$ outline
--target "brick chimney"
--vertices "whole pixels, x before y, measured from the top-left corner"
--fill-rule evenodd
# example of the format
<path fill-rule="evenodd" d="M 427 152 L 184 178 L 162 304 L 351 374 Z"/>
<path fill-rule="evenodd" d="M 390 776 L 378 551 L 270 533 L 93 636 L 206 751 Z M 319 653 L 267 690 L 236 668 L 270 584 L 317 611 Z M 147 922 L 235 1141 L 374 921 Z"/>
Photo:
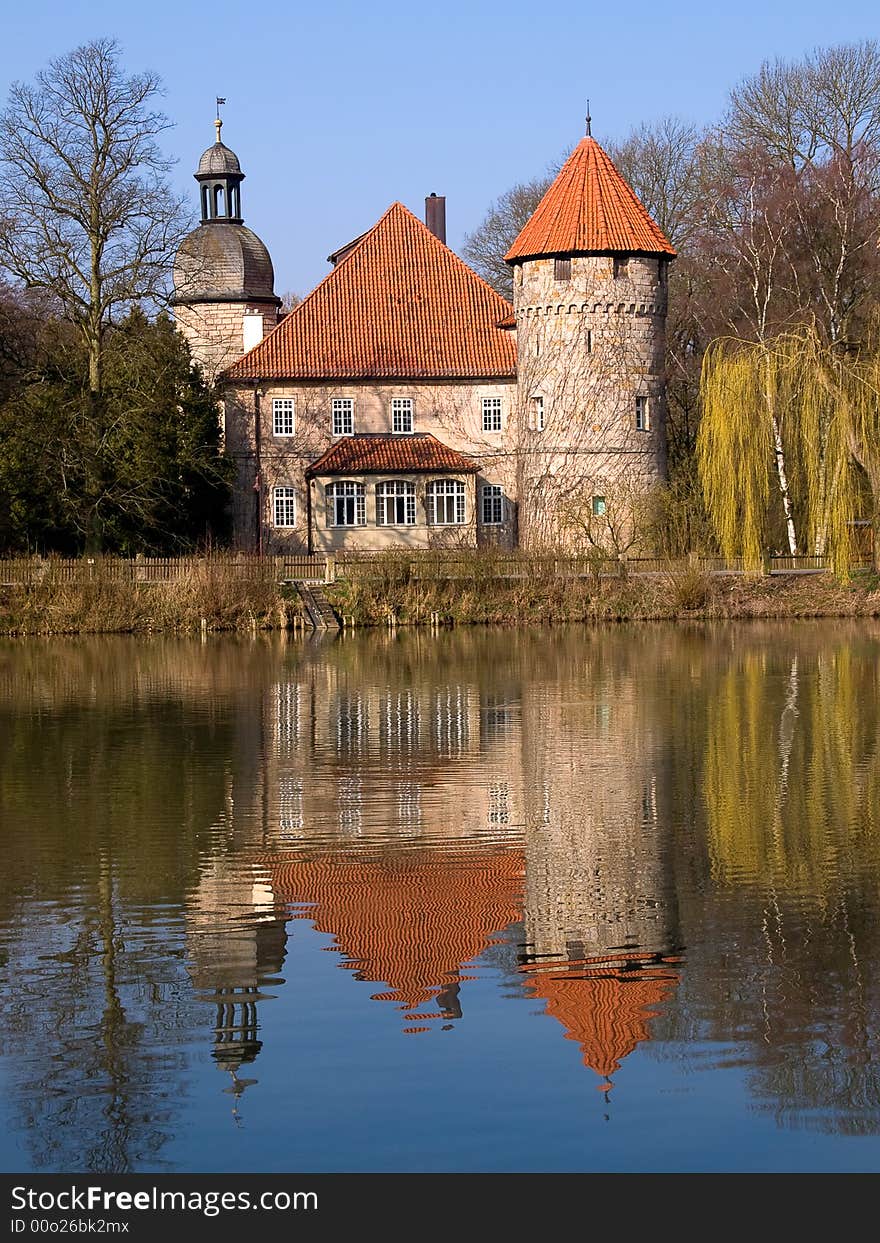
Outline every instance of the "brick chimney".
<path fill-rule="evenodd" d="M 425 199 L 425 223 L 428 228 L 442 243 L 446 244 L 446 201 L 445 196 L 438 196 L 434 192 Z"/>

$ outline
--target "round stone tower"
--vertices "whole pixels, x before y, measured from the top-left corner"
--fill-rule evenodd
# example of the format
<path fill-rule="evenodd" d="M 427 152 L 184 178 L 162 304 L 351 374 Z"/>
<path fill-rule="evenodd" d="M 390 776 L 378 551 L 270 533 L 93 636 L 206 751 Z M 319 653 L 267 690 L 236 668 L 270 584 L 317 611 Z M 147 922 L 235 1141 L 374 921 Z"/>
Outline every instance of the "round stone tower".
<path fill-rule="evenodd" d="M 221 141 L 222 120 L 216 119 L 216 142 L 202 154 L 195 177 L 200 187 L 201 222 L 181 243 L 174 263 L 174 305 L 177 324 L 189 342 L 194 360 L 201 366 L 207 379 L 213 382 L 218 373 L 259 342 L 276 323 L 280 300 L 274 293 L 274 272 L 269 252 L 261 240 L 243 224 L 241 212 L 241 183 L 244 178 L 237 155 Z"/>
<path fill-rule="evenodd" d="M 639 507 L 648 488 L 665 477 L 665 330 L 668 264 L 676 252 L 601 147 L 588 133 L 575 149 L 505 257 L 514 269 L 514 299 L 518 344 L 519 494 L 520 542 L 527 546 L 602 542 L 610 553 L 635 551 Z"/>

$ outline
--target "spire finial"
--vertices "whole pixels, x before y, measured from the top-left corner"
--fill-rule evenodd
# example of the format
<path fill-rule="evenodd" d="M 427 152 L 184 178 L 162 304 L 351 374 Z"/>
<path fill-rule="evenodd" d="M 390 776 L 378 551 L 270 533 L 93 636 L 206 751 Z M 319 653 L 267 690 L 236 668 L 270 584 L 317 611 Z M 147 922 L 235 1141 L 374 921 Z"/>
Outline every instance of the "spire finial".
<path fill-rule="evenodd" d="M 587 103 L 586 118 L 585 117 L 586 125 L 585 134 L 587 137 L 591 137 L 591 127 L 590 104 L 589 97 L 586 102 Z"/>
<path fill-rule="evenodd" d="M 226 101 L 225 97 L 216 97 L 216 104 L 217 108 L 216 113 L 216 118 L 214 123 L 216 131 L 216 142 L 221 144 L 221 131 L 223 122 L 220 113 L 220 106 L 225 105 Z"/>

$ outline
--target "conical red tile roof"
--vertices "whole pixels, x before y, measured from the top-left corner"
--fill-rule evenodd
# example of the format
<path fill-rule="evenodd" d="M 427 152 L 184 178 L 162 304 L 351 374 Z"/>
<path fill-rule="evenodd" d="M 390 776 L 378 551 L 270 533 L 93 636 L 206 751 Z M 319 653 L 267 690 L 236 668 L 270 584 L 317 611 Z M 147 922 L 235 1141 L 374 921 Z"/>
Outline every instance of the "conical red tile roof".
<path fill-rule="evenodd" d="M 545 255 L 580 253 L 630 253 L 676 255 L 673 248 L 607 154 L 593 138 L 585 136 L 574 150 L 506 255 L 507 262 Z"/>
<path fill-rule="evenodd" d="M 566 1038 L 579 1043 L 585 1065 L 605 1080 L 619 1068 L 622 1062 L 639 1044 L 650 1039 L 649 1022 L 675 990 L 678 981 L 668 965 L 680 961 L 672 956 L 658 965 L 652 960 L 642 965 L 638 955 L 626 954 L 622 959 L 642 969 L 627 973 L 612 965 L 596 960 L 567 963 L 563 969 L 545 965 L 524 967 L 525 985 L 530 997 L 546 1001 L 545 1012 L 558 1020 L 566 1030 Z"/>
<path fill-rule="evenodd" d="M 514 309 L 401 204 L 395 202 L 320 284 L 267 337 L 225 372 L 230 379 L 309 378 L 391 379 L 508 377 L 516 374 L 516 336 L 497 325 L 510 318 Z"/>

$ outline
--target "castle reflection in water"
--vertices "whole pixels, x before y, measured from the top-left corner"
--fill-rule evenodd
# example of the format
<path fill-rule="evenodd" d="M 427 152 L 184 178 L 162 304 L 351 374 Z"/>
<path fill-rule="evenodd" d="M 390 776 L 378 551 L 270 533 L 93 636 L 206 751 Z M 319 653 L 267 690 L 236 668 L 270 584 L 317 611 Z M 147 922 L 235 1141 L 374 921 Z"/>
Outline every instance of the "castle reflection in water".
<path fill-rule="evenodd" d="M 187 908 L 188 950 L 195 989 L 214 1006 L 213 1055 L 237 1085 L 261 1048 L 259 1009 L 281 973 L 292 921 L 304 919 L 331 938 L 343 966 L 374 987 L 363 1002 L 395 1005 L 404 1032 L 415 1035 L 466 1020 L 469 967 L 504 935 L 516 948 L 504 961 L 512 982 L 560 1024 L 602 1087 L 649 1032 L 651 1019 L 675 989 L 682 962 L 668 819 L 661 804 L 670 755 L 661 726 L 640 704 L 635 668 L 612 670 L 598 662 L 586 721 L 583 698 L 571 703 L 551 653 L 544 678 L 496 667 L 484 687 L 480 667 L 464 668 L 453 659 L 411 680 L 393 640 L 384 647 L 374 639 L 349 662 L 343 649 L 295 658 L 239 720 L 243 753 L 255 759 L 230 782 L 224 819 L 230 849 L 204 860 Z"/>
<path fill-rule="evenodd" d="M 699 1094 L 715 1127 L 719 1084 L 735 1082 L 752 1124 L 770 1114 L 777 1131 L 877 1137 L 880 1120 L 880 626 L 864 620 L 831 624 L 593 628 L 350 636 L 324 645 L 273 637 L 205 641 L 108 639 L 0 645 L 0 821 L 5 827 L 0 885 L 0 1018 L 7 1036 L 0 1066 L 9 1081 L 0 1116 L 28 1148 L 34 1168 L 133 1171 L 167 1153 L 202 1085 L 193 1068 L 213 1059 L 212 1088 L 230 1093 L 235 1117 L 248 1124 L 241 1093 L 265 1114 L 296 1068 L 315 1077 L 313 1101 L 333 1103 L 334 1075 L 377 1054 L 390 1069 L 371 1103 L 393 1102 L 398 1056 L 410 1069 L 398 1079 L 402 1098 L 444 1067 L 510 1095 L 523 1064 L 566 1090 L 546 1113 L 553 1134 L 561 1114 L 584 1115 L 569 1085 L 613 1087 L 615 1119 L 668 1116 L 668 1085 L 710 1071 Z M 357 1119 L 340 1097 L 341 1134 Z M 212 1123 L 198 1122 L 198 1143 L 213 1140 Z"/>

